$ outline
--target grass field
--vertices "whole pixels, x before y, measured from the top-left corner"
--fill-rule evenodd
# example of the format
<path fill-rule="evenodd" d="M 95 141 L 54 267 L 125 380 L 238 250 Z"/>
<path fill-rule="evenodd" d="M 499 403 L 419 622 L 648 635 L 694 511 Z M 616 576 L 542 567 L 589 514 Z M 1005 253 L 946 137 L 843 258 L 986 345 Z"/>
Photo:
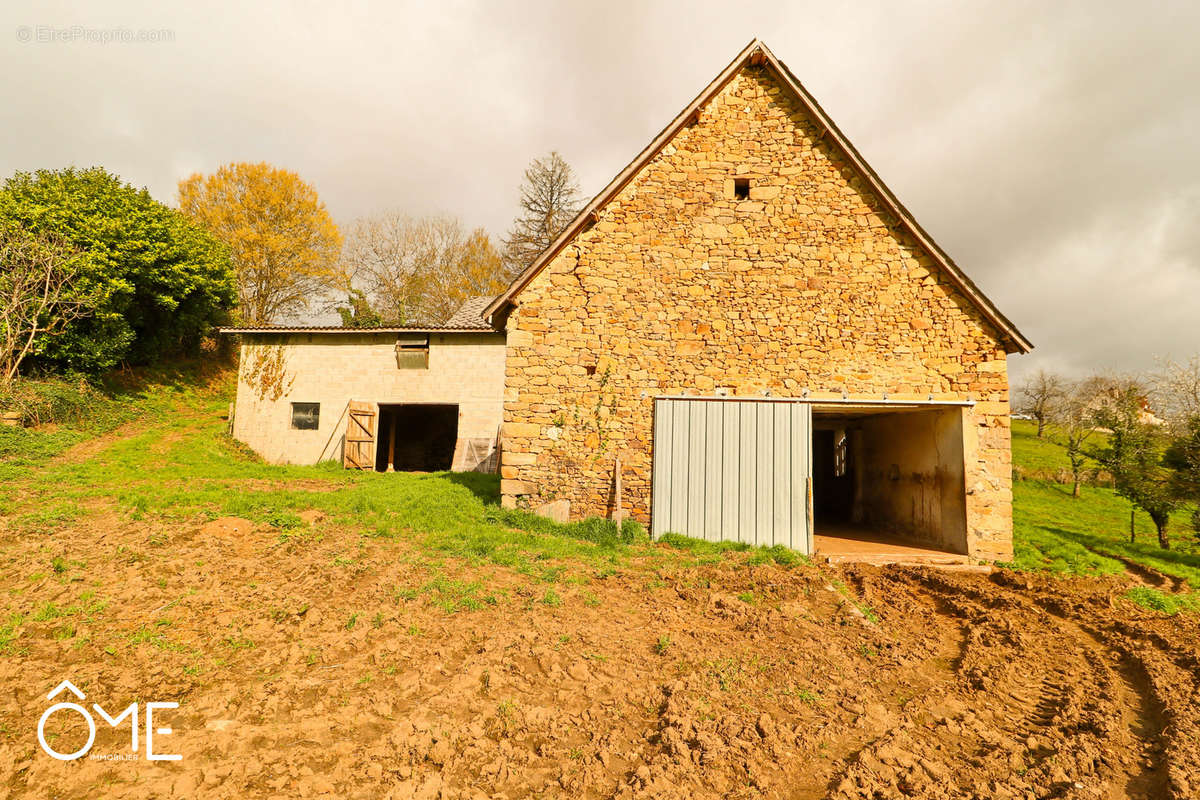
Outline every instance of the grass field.
<path fill-rule="evenodd" d="M 1134 514 L 1134 538 L 1130 539 L 1130 503 L 1110 489 L 1084 485 L 1081 498 L 1071 497 L 1071 486 L 1040 478 L 1014 480 L 1014 567 L 1082 575 L 1118 574 L 1127 570 L 1129 561 L 1179 580 L 1180 588 L 1200 589 L 1200 546 L 1187 524 L 1191 511 L 1190 507 L 1174 514 L 1169 531 L 1172 550 L 1163 550 L 1158 546 L 1155 531 L 1148 515 L 1138 510 Z M 1015 421 L 1013 425 L 1013 454 L 1015 471 L 1030 474 L 1049 474 L 1068 465 L 1063 445 L 1053 433 L 1039 440 L 1032 422 Z M 1188 595 L 1176 595 L 1151 587 L 1140 587 L 1131 593 L 1131 598 L 1145 606 L 1171 612 L 1200 605 Z"/>
<path fill-rule="evenodd" d="M 236 517 L 278 528 L 280 544 L 303 542 L 324 527 L 350 527 L 367 539 L 405 538 L 433 552 L 474 561 L 485 560 L 535 577 L 560 568 L 544 564 L 565 559 L 593 569 L 622 563 L 634 554 L 673 563 L 713 563 L 738 552 L 752 564 L 770 561 L 789 564 L 803 559 L 781 548 L 754 550 L 743 545 L 708 546 L 672 540 L 667 547 L 651 547 L 642 525 L 628 519 L 621 529 L 607 519 L 590 519 L 562 525 L 524 511 L 500 508 L 498 477 L 473 473 L 397 473 L 351 472 L 332 462 L 311 466 L 269 466 L 226 434 L 225 416 L 232 398 L 229 377 L 185 369 L 166 377 L 158 373 L 134 385 L 110 389 L 103 399 L 102 420 L 75 426 L 0 430 L 0 515 L 10 517 L 10 526 L 33 534 L 73 523 L 82 510 L 103 505 L 131 520 L 189 521 Z M 87 453 L 103 448 L 103 458 L 75 457 L 75 447 Z M 105 432 L 136 419 L 116 435 Z"/>
<path fill-rule="evenodd" d="M 797 561 L 795 556 L 779 549 L 744 553 L 748 548 L 731 544 L 714 545 L 673 537 L 656 547 L 649 544 L 641 527 L 630 522 L 620 531 L 610 521 L 595 519 L 562 526 L 527 513 L 499 508 L 497 479 L 479 474 L 386 474 L 347 472 L 334 463 L 308 467 L 266 465 L 226 435 L 224 417 L 232 395 L 228 375 L 191 368 L 157 372 L 146 379 L 113 386 L 93 397 L 75 424 L 0 430 L 0 510 L 11 526 L 32 533 L 70 524 L 85 509 L 103 505 L 132 520 L 188 521 L 236 517 L 276 528 L 281 546 L 319 535 L 323 526 L 353 527 L 365 539 L 405 538 L 434 553 L 503 565 L 534 577 L 562 567 L 546 565 L 566 559 L 589 569 L 610 568 L 636 554 L 673 563 L 713 563 L 735 556 L 753 563 Z M 1086 486 L 1081 498 L 1071 498 L 1068 486 L 1041 478 L 1014 481 L 1015 569 L 1086 575 L 1120 574 L 1131 561 L 1178 580 L 1178 585 L 1200 590 L 1200 548 L 1183 524 L 1190 511 L 1177 514 L 1170 552 L 1158 548 L 1148 516 L 1136 513 L 1136 540 L 1129 541 L 1130 505 L 1111 490 Z M 1032 423 L 1016 421 L 1013 430 L 1014 461 L 1018 474 L 1049 475 L 1067 466 L 1062 445 L 1053 434 L 1038 440 Z M 1139 600 L 1175 609 L 1177 602 L 1142 594 Z M 73 457 L 101 447 L 104 458 Z"/>

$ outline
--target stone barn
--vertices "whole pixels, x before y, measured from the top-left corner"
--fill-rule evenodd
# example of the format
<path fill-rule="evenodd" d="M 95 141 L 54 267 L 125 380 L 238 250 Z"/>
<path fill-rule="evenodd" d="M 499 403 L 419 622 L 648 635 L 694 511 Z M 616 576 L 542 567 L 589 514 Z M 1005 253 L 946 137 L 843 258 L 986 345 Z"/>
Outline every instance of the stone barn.
<path fill-rule="evenodd" d="M 332 457 L 358 468 L 493 469 L 499 465 L 503 503 L 562 518 L 633 517 L 653 531 L 814 551 L 931 548 L 963 558 L 1008 559 L 1012 554 L 1008 357 L 1032 346 L 917 223 L 785 66 L 759 41 L 745 48 L 575 219 L 499 297 L 475 304 L 442 329 L 240 329 L 242 357 L 234 434 L 271 461 L 306 463 Z"/>
<path fill-rule="evenodd" d="M 500 485 L 505 503 L 578 517 L 623 514 L 651 523 L 652 531 L 818 550 L 822 534 L 874 543 L 890 538 L 984 559 L 1011 558 L 1011 464 L 1007 354 L 1027 352 L 1032 346 L 915 221 L 793 75 L 760 41 L 746 47 L 483 313 L 508 334 Z"/>

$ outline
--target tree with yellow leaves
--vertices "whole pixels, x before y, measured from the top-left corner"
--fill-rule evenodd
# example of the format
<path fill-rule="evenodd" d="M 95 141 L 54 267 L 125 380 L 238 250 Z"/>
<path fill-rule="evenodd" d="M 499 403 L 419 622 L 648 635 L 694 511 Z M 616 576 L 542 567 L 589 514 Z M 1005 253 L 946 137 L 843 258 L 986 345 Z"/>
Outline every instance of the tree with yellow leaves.
<path fill-rule="evenodd" d="M 343 237 L 312 185 L 303 181 L 296 173 L 264 163 L 234 163 L 223 166 L 210 176 L 195 174 L 178 184 L 180 211 L 203 225 L 228 246 L 238 281 L 238 317 L 243 325 L 268 324 L 307 309 L 311 300 L 327 298 L 332 290 L 345 288 L 346 282 L 338 260 Z"/>

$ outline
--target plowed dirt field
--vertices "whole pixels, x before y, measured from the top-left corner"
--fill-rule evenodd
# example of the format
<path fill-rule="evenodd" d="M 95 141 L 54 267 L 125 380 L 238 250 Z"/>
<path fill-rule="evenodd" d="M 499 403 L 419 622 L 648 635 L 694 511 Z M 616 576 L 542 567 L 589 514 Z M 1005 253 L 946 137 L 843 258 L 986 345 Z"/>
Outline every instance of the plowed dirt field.
<path fill-rule="evenodd" d="M 437 558 L 401 540 L 366 540 L 340 527 L 303 542 L 242 518 L 175 522 L 130 519 L 99 508 L 39 536 L 7 529 L 0 540 L 1 619 L 8 619 L 0 665 L 0 797 L 679 798 L 1200 798 L 1200 634 L 1194 614 L 1168 618 L 1122 599 L 1132 577 L 1058 580 L 1002 571 L 991 576 L 896 568 L 752 565 L 735 553 L 715 564 L 670 568 L 636 556 L 616 569 L 576 570 L 553 582 L 490 564 Z M 62 763 L 39 748 L 36 729 L 50 690 L 66 678 L 112 715 L 134 701 L 178 701 L 180 708 L 156 712 L 155 751 L 183 756 L 170 762 L 130 756 L 129 728 L 99 724 L 88 756 Z M 59 712 L 45 723 L 46 739 L 60 753 L 75 751 L 88 737 L 80 715 Z"/>

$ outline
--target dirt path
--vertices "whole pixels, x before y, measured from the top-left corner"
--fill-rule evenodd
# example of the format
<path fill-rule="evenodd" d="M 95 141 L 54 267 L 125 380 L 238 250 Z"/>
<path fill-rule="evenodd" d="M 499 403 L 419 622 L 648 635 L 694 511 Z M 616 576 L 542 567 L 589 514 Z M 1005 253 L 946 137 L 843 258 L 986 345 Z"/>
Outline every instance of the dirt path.
<path fill-rule="evenodd" d="M 1125 557 L 1111 552 L 1102 550 L 1097 552 L 1101 555 L 1121 562 L 1125 567 L 1127 572 L 1135 582 L 1154 588 L 1173 593 L 1189 590 L 1188 584 L 1186 580 L 1169 575 Z"/>

